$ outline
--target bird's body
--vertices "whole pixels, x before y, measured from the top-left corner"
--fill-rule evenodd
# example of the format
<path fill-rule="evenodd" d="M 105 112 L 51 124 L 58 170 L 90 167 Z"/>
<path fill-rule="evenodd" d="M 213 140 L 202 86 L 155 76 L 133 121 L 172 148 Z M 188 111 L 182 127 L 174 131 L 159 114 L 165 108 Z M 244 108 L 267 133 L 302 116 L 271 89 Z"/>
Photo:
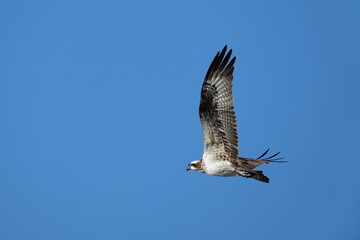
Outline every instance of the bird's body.
<path fill-rule="evenodd" d="M 187 170 L 193 170 L 205 173 L 210 175 L 226 177 L 231 176 L 241 176 L 254 179 L 265 182 L 269 182 L 269 179 L 260 171 L 252 170 L 260 165 L 278 160 L 280 159 L 271 159 L 280 153 L 264 159 L 260 159 L 267 154 L 268 150 L 258 158 L 254 159 L 238 157 L 238 138 L 236 118 L 234 110 L 232 90 L 232 86 L 235 57 L 229 62 L 231 55 L 232 49 L 225 55 L 227 48 L 226 45 L 221 52 L 218 52 L 211 64 L 205 78 L 201 92 L 201 98 L 199 112 L 204 139 L 204 152 L 201 160 L 191 162 L 188 166 Z"/>
<path fill-rule="evenodd" d="M 219 176 L 237 176 L 236 170 L 233 164 L 230 160 L 230 159 L 227 155 L 220 151 L 219 152 L 213 151 L 208 151 L 203 154 L 202 160 L 203 158 L 202 164 L 203 170 L 204 168 L 204 172 L 210 175 Z"/>

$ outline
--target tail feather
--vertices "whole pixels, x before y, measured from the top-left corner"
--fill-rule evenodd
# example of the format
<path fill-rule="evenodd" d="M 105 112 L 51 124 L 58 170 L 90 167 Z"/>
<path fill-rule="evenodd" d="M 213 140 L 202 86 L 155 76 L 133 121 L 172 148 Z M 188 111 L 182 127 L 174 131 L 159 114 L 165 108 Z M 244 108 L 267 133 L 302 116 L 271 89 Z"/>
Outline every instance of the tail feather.
<path fill-rule="evenodd" d="M 251 178 L 255 179 L 259 181 L 269 183 L 269 178 L 262 173 L 262 171 L 252 171 L 253 174 L 252 174 Z"/>
<path fill-rule="evenodd" d="M 238 156 L 237 163 L 240 168 L 238 172 L 239 175 L 248 178 L 252 178 L 256 180 L 264 182 L 269 183 L 269 179 L 268 177 L 264 175 L 262 171 L 254 170 L 253 169 L 263 164 L 274 163 L 272 162 L 283 163 L 288 161 L 278 161 L 284 158 L 282 157 L 274 159 L 274 157 L 278 156 L 281 152 L 278 152 L 270 156 L 265 158 L 270 149 L 267 149 L 265 152 L 256 159 L 239 157 Z"/>
<path fill-rule="evenodd" d="M 239 175 L 244 177 L 247 178 L 252 178 L 257 180 L 260 181 L 264 182 L 269 183 L 269 179 L 268 177 L 264 175 L 262 171 L 248 170 L 241 169 L 243 170 L 239 170 L 238 173 Z"/>

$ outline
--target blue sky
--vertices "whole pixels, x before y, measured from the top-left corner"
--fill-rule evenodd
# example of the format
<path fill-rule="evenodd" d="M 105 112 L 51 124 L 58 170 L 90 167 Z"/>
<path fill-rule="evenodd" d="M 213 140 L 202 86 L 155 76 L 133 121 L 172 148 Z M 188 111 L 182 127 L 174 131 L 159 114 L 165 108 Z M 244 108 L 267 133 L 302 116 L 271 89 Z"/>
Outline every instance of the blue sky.
<path fill-rule="evenodd" d="M 360 165 L 359 141 L 360 103 L 360 5 L 358 1 L 78 1 L 4 1 L 0 3 L 0 161 L 0 239 L 47 239 L 250 239 L 359 239 L 360 191 L 359 171 Z M 201 158 L 203 147 L 198 110 L 200 88 L 207 69 L 216 52 L 227 44 L 238 58 L 235 65 L 234 94 L 240 139 L 240 156 L 256 157 L 269 147 L 286 157 L 289 163 L 268 165 L 260 167 L 271 180 L 270 185 L 244 178 L 221 178 L 184 170 L 188 162 Z"/>

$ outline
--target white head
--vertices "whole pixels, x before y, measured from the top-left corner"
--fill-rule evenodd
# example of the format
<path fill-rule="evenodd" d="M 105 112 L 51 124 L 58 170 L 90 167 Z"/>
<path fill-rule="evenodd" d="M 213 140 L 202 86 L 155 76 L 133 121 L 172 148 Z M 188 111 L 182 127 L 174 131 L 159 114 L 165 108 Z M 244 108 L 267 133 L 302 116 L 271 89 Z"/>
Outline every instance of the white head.
<path fill-rule="evenodd" d="M 202 160 L 195 160 L 197 161 L 193 161 L 189 163 L 186 169 L 187 171 L 192 170 L 200 172 L 204 172 L 202 168 Z"/>

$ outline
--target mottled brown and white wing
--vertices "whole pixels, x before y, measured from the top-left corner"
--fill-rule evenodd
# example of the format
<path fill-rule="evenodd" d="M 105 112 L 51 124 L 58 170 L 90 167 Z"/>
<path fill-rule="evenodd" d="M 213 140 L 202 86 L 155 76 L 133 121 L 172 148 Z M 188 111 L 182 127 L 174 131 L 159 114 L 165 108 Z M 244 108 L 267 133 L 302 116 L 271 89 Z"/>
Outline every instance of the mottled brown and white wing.
<path fill-rule="evenodd" d="M 227 46 L 225 46 L 222 51 L 217 53 L 209 68 L 202 86 L 199 113 L 201 121 L 204 139 L 204 152 L 208 151 L 211 149 L 221 149 L 227 153 L 232 159 L 237 159 L 238 155 L 238 138 L 236 118 L 234 110 L 232 90 L 232 86 L 235 57 L 233 57 L 229 63 L 232 51 L 231 49 L 225 56 L 227 50 Z"/>

